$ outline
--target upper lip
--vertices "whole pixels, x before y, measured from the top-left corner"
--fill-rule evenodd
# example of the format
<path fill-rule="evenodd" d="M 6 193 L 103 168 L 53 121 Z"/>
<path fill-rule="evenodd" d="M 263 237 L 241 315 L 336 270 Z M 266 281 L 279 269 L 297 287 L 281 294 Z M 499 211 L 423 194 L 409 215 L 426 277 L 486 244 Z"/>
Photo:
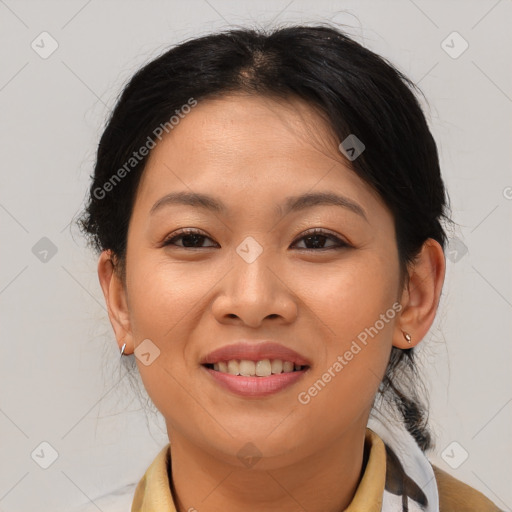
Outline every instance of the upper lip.
<path fill-rule="evenodd" d="M 310 366 L 310 362 L 303 356 L 293 350 L 275 342 L 265 341 L 256 342 L 252 341 L 240 342 L 223 346 L 211 352 L 201 360 L 201 364 L 212 364 L 220 361 L 239 360 L 244 360 L 257 361 L 265 359 L 279 359 L 285 361 L 289 361 L 302 366 Z"/>

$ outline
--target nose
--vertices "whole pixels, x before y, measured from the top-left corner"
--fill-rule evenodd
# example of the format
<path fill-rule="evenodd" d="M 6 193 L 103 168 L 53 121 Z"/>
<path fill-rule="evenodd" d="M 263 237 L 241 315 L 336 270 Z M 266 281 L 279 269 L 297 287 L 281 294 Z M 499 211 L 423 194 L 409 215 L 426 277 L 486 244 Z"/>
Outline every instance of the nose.
<path fill-rule="evenodd" d="M 233 268 L 222 281 L 222 289 L 215 298 L 212 304 L 212 312 L 219 323 L 244 325 L 254 328 L 260 327 L 264 320 L 285 324 L 291 323 L 296 319 L 298 312 L 298 299 L 292 289 L 291 283 L 287 283 L 279 271 L 275 260 L 270 257 L 270 251 L 264 251 L 256 260 L 249 263 L 235 254 L 233 261 Z"/>

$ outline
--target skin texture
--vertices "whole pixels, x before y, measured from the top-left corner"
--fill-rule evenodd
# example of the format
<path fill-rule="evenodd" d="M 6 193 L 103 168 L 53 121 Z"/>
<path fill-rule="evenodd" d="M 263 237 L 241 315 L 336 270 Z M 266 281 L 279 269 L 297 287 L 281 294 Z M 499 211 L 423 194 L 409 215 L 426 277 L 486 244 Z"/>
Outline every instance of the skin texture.
<path fill-rule="evenodd" d="M 365 427 L 377 388 L 384 374 L 392 345 L 405 349 L 420 342 L 434 320 L 444 278 L 445 262 L 441 246 L 428 239 L 414 266 L 409 267 L 409 283 L 400 289 L 400 273 L 393 219 L 383 201 L 349 166 L 327 124 L 305 102 L 236 94 L 201 102 L 152 150 L 137 193 L 128 233 L 126 283 L 113 270 L 110 251 L 102 252 L 97 269 L 119 347 L 125 343 L 128 355 L 146 338 L 159 347 L 160 355 L 149 367 L 136 360 L 146 391 L 165 419 L 171 445 L 173 480 L 179 510 L 238 511 L 341 511 L 351 502 L 362 472 Z M 313 363 L 300 382 L 265 398 L 243 398 L 221 388 L 199 364 L 200 359 L 213 350 L 241 339 L 272 340 L 294 349 Z M 399 300 L 402 310 L 307 404 L 298 403 L 298 393 L 308 390 L 366 328 L 371 326 Z M 287 196 L 319 191 L 334 192 L 350 199 L 364 210 L 366 219 L 349 209 L 333 205 L 318 205 L 282 216 L 277 208 Z M 172 191 L 200 192 L 211 195 L 226 204 L 225 214 L 189 205 L 171 205 L 149 214 L 155 202 Z M 183 239 L 176 240 L 174 246 L 162 244 L 181 228 L 196 228 L 206 237 L 196 242 L 197 249 L 182 248 Z M 235 250 L 247 236 L 252 236 L 264 250 L 256 260 L 248 264 Z M 250 441 L 262 456 L 251 468 L 245 466 L 236 453 Z M 311 228 L 322 228 L 348 244 L 336 250 L 337 240 L 317 238 L 317 246 L 303 238 Z M 402 330 L 411 334 L 411 346 L 406 343 Z"/>

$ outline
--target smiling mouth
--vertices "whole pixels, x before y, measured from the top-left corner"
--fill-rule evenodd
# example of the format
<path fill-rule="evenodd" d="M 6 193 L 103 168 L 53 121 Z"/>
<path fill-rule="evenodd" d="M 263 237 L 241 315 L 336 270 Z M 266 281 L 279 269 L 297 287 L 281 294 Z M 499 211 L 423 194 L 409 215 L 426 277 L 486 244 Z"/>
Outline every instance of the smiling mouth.
<path fill-rule="evenodd" d="M 272 360 L 266 359 L 256 361 L 248 360 L 235 360 L 222 361 L 202 365 L 208 369 L 236 376 L 255 377 L 269 377 L 272 375 L 277 375 L 283 373 L 291 373 L 305 370 L 310 367 L 306 365 L 299 365 L 292 362 L 276 359 Z"/>

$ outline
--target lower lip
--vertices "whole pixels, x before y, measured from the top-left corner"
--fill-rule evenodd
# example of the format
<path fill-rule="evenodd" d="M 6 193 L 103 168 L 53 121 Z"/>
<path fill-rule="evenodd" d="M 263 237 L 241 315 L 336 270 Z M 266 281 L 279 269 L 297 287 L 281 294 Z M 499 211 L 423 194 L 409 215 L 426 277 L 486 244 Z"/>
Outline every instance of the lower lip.
<path fill-rule="evenodd" d="M 221 386 L 238 395 L 252 397 L 261 397 L 271 395 L 280 391 L 290 386 L 302 378 L 308 369 L 278 374 L 273 374 L 267 377 L 250 377 L 233 375 L 217 371 L 203 366 L 202 368 L 206 370 Z"/>

